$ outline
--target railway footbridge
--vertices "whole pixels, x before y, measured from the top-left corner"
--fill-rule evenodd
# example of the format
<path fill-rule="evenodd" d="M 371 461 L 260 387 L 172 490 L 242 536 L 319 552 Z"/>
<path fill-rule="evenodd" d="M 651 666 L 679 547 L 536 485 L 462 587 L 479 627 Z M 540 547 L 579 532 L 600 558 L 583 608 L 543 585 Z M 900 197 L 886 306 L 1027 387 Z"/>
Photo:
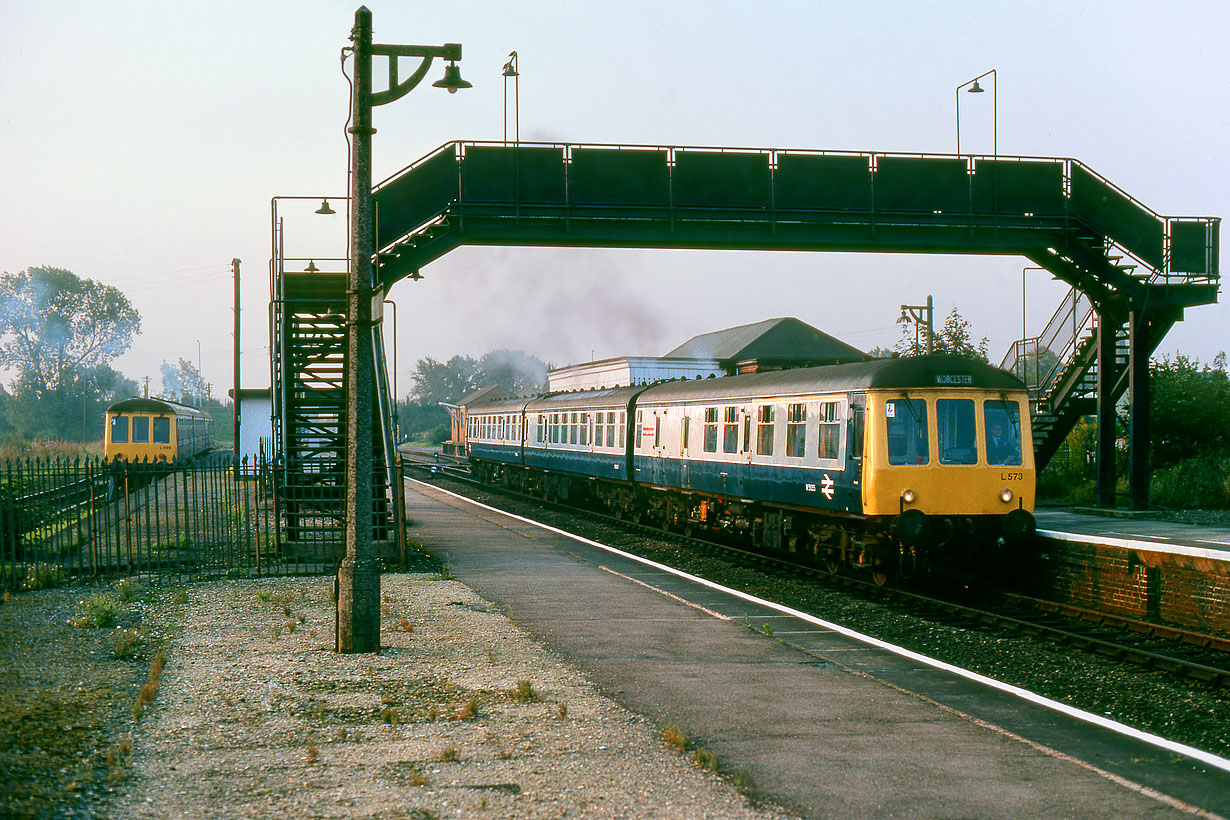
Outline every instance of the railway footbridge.
<path fill-rule="evenodd" d="M 1016 343 L 1001 364 L 1023 376 L 1032 389 L 1039 464 L 1046 463 L 1079 417 L 1095 412 L 1098 421 L 1099 502 L 1114 505 L 1115 404 L 1126 395 L 1133 409 L 1129 433 L 1131 502 L 1148 503 L 1148 358 L 1187 307 L 1216 302 L 1219 280 L 1219 218 L 1159 215 L 1077 160 L 1060 158 L 629 145 L 457 142 L 447 143 L 374 187 L 378 285 L 384 290 L 461 245 L 494 245 L 983 254 L 1022 256 L 1073 287 L 1043 335 Z M 309 472 L 344 449 L 343 401 L 338 381 L 345 321 L 345 276 L 284 271 L 275 257 L 273 344 L 279 436 L 287 464 Z M 382 363 L 377 356 L 379 406 L 389 407 Z"/>

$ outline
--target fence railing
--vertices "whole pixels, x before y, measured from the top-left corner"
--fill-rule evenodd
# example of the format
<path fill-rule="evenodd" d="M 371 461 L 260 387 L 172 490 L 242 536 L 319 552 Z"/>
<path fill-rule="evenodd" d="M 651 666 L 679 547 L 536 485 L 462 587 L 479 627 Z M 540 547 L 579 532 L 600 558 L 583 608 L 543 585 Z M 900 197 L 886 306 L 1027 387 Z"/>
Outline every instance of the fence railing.
<path fill-rule="evenodd" d="M 224 459 L 206 460 L 184 466 L 160 464 L 107 464 L 101 460 L 30 460 L 0 464 L 0 588 L 9 589 L 37 588 L 57 583 L 121 576 L 160 575 L 182 580 L 205 577 L 274 575 L 325 572 L 335 568 L 343 550 L 337 541 L 295 538 L 280 515 L 274 462 L 244 458 L 236 470 L 228 456 Z"/>

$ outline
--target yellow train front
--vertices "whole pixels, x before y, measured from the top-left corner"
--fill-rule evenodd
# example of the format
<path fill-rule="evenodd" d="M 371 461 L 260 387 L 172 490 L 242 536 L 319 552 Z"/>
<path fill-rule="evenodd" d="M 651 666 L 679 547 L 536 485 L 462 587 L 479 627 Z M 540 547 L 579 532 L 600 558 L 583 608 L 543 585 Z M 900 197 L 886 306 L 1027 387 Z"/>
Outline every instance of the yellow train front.
<path fill-rule="evenodd" d="M 190 406 L 162 399 L 132 398 L 115 403 L 106 409 L 104 447 L 105 459 L 108 463 L 147 464 L 179 464 L 205 454 L 212 448 L 212 418 L 206 413 Z"/>
<path fill-rule="evenodd" d="M 1011 551 L 1028 543 L 1034 534 L 1035 470 L 1028 395 L 1018 381 L 1002 371 L 949 357 L 934 356 L 910 362 L 903 360 L 892 387 L 866 390 L 866 429 L 861 510 L 866 521 L 890 525 L 899 550 L 900 571 L 908 575 L 916 556 L 974 546 L 983 558 L 987 546 L 1002 538 Z"/>

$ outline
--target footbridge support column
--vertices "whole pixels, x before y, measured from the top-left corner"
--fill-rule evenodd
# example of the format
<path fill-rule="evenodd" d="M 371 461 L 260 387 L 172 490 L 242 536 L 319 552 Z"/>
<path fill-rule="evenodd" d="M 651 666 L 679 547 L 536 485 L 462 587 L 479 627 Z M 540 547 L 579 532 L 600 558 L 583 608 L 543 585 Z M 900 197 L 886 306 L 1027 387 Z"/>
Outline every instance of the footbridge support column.
<path fill-rule="evenodd" d="M 1149 503 L 1149 440 L 1150 388 L 1149 360 L 1153 345 L 1148 317 L 1143 310 L 1135 309 L 1130 313 L 1129 326 L 1129 394 L 1131 411 L 1129 433 L 1129 489 L 1132 509 L 1145 509 Z"/>
<path fill-rule="evenodd" d="M 1104 307 L 1099 309 L 1098 317 L 1097 380 L 1096 394 L 1097 424 L 1096 452 L 1097 472 L 1097 505 L 1103 507 L 1113 507 L 1115 503 L 1116 467 L 1115 456 L 1116 430 L 1116 417 L 1114 403 L 1115 347 L 1115 330 L 1117 323 Z"/>

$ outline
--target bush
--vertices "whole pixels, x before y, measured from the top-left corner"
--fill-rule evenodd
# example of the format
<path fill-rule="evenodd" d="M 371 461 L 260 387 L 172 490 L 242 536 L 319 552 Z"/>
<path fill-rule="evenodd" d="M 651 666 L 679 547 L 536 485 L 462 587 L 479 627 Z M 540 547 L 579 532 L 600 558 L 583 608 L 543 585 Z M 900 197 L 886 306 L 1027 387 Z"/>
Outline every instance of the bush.
<path fill-rule="evenodd" d="M 1183 460 L 1168 468 L 1153 473 L 1150 486 L 1150 499 L 1153 504 L 1174 509 L 1230 509 L 1230 456 L 1205 455 Z"/>

